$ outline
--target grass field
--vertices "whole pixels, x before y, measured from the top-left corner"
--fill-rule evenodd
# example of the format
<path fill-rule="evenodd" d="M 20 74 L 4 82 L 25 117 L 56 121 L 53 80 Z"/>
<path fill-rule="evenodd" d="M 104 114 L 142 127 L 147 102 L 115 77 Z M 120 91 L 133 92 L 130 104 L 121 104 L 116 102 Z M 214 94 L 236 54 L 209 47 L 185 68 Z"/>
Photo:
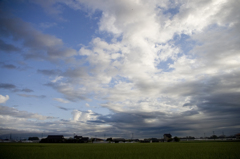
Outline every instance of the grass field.
<path fill-rule="evenodd" d="M 136 143 L 102 144 L 53 144 L 31 143 L 0 143 L 0 159 L 6 159 L 10 158 L 15 159 L 27 158 L 32 159 L 54 158 L 61 159 L 69 158 L 70 159 L 76 158 L 85 159 L 106 159 L 110 158 L 115 159 L 167 159 L 229 159 L 240 159 L 240 142 L 181 142 L 177 143 Z"/>

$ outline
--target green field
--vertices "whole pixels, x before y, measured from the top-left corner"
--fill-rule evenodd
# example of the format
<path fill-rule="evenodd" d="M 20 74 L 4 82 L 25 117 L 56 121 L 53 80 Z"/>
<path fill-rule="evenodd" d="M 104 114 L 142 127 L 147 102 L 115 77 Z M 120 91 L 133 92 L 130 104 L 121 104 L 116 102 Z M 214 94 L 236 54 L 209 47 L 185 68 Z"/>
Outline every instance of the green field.
<path fill-rule="evenodd" d="M 75 158 L 86 159 L 97 159 L 101 158 L 105 159 L 109 158 L 116 159 L 154 159 L 177 159 L 175 158 L 184 159 L 240 159 L 240 142 L 181 142 L 177 143 L 130 143 L 108 144 L 58 144 L 26 143 L 0 143 L 0 159 L 6 159 L 10 158 L 17 159 L 26 158 L 33 159 L 37 158 L 41 159 L 46 158 L 56 159 L 67 158 L 71 159 Z"/>

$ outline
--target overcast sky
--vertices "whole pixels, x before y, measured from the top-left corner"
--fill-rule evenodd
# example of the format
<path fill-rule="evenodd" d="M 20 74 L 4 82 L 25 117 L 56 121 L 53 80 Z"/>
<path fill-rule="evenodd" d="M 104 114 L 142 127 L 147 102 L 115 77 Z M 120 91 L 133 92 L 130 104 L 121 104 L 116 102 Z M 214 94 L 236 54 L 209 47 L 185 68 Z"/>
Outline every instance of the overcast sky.
<path fill-rule="evenodd" d="M 133 133 L 135 138 L 155 137 L 160 138 L 165 133 L 170 133 L 174 136 L 192 136 L 199 137 L 212 135 L 214 130 L 215 135 L 232 135 L 240 132 L 240 8 L 240 0 L 153 0 L 149 1 L 141 0 L 51 0 L 47 1 L 39 0 L 0 0 L 0 137 L 12 135 L 19 136 L 59 134 L 67 136 L 74 134 L 92 137 L 98 136 L 131 138 Z"/>

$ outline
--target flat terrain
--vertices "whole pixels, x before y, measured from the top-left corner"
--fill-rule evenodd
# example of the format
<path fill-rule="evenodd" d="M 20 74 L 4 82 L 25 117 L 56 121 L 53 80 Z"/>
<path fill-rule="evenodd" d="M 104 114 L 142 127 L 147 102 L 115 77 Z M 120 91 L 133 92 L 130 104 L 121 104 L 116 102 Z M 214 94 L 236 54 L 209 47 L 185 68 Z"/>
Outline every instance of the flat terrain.
<path fill-rule="evenodd" d="M 63 159 L 67 158 L 71 159 L 75 158 L 88 159 L 109 159 L 107 158 L 116 159 L 159 159 L 214 159 L 240 159 L 240 142 L 180 142 L 178 143 L 130 143 L 108 144 L 54 144 L 32 143 L 0 143 L 0 159 L 9 159 L 7 158 L 18 159 L 26 158 L 33 159 L 41 159 L 45 158 L 58 159 Z"/>

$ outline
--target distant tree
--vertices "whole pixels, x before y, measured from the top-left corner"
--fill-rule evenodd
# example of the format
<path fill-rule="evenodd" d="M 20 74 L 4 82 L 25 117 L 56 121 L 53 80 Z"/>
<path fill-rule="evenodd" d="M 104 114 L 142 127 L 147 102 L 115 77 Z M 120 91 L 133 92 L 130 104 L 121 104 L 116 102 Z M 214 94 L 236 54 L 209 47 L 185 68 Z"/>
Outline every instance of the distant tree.
<path fill-rule="evenodd" d="M 39 138 L 37 137 L 29 137 L 28 140 L 39 140 Z"/>
<path fill-rule="evenodd" d="M 212 135 L 211 137 L 212 139 L 216 139 L 219 138 L 215 135 Z"/>
<path fill-rule="evenodd" d="M 96 139 L 97 138 L 91 138 L 90 141 L 91 142 L 93 143 Z"/>
<path fill-rule="evenodd" d="M 226 136 L 225 135 L 222 135 L 218 136 L 218 138 L 226 138 Z"/>
<path fill-rule="evenodd" d="M 107 138 L 106 142 L 107 141 L 112 141 L 112 138 Z"/>
<path fill-rule="evenodd" d="M 172 142 L 172 140 L 174 139 L 170 138 L 166 141 L 168 142 Z"/>
<path fill-rule="evenodd" d="M 195 139 L 195 137 L 190 136 L 186 136 L 187 139 Z"/>
<path fill-rule="evenodd" d="M 180 141 L 180 137 L 179 139 L 176 135 L 173 139 L 175 142 L 179 142 Z"/>

